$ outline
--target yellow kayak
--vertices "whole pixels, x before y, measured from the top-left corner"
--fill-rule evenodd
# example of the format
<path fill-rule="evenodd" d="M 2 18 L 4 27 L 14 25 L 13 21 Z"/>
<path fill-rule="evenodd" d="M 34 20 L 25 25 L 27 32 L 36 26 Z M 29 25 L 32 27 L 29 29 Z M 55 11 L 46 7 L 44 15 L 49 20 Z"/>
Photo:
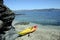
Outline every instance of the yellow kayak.
<path fill-rule="evenodd" d="M 30 27 L 22 31 L 18 32 L 19 35 L 23 35 L 22 36 L 33 32 L 36 31 L 37 27 L 38 26 L 33 26 L 31 27 Z"/>

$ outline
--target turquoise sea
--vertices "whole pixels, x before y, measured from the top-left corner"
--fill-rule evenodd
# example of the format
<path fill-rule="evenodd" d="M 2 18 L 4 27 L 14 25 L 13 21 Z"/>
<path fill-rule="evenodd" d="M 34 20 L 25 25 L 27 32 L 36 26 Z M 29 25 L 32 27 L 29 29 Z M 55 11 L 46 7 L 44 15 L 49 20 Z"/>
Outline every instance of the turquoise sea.
<path fill-rule="evenodd" d="M 54 25 L 59 26 L 60 24 L 60 10 L 58 11 L 55 10 L 51 11 L 40 11 L 28 10 L 22 10 L 18 11 L 15 11 L 15 14 L 25 14 L 23 15 L 17 15 L 15 16 L 15 20 L 21 22 L 31 22 L 44 25 Z"/>

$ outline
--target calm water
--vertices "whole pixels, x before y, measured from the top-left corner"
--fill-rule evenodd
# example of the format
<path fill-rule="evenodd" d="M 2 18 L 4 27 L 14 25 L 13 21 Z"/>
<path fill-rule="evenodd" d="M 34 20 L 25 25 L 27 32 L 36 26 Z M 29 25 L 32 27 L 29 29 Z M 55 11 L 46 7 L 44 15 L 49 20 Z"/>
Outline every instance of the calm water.
<path fill-rule="evenodd" d="M 20 11 L 18 12 L 14 12 L 17 14 L 26 14 L 24 15 L 16 16 L 15 19 L 17 21 L 21 21 L 19 22 L 23 21 L 28 22 L 32 22 L 45 25 L 60 25 L 60 11 L 49 11 L 45 12 L 37 11 Z"/>

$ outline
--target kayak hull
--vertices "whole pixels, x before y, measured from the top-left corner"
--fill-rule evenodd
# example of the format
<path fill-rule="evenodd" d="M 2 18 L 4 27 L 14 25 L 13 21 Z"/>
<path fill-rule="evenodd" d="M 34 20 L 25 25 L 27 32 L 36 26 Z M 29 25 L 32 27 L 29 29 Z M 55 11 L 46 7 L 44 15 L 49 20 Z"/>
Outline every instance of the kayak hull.
<path fill-rule="evenodd" d="M 18 32 L 19 35 L 23 35 L 21 36 L 31 33 L 33 33 L 35 30 L 36 32 L 37 26 L 33 26 L 31 27 L 30 27 L 20 32 Z"/>

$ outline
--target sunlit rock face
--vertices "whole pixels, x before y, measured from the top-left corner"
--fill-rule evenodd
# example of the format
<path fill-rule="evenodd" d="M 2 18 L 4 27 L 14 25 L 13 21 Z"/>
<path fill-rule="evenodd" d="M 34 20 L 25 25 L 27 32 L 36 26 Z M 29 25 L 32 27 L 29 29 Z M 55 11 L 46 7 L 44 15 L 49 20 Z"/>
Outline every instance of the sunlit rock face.
<path fill-rule="evenodd" d="M 10 29 L 11 24 L 12 26 L 12 21 L 14 20 L 15 16 L 15 14 L 7 7 L 3 4 L 1 4 L 0 7 L 0 19 L 3 23 L 3 27 L 2 28 L 4 32 L 5 30 L 8 31 L 5 29 Z"/>
<path fill-rule="evenodd" d="M 12 25 L 12 21 L 14 20 L 15 16 L 13 12 L 7 7 L 3 4 L 3 0 L 0 0 L 0 40 L 11 40 L 16 39 L 11 37 L 11 36 L 16 34 L 15 30 Z"/>
<path fill-rule="evenodd" d="M 0 28 L 2 28 L 3 23 L 0 19 Z"/>

